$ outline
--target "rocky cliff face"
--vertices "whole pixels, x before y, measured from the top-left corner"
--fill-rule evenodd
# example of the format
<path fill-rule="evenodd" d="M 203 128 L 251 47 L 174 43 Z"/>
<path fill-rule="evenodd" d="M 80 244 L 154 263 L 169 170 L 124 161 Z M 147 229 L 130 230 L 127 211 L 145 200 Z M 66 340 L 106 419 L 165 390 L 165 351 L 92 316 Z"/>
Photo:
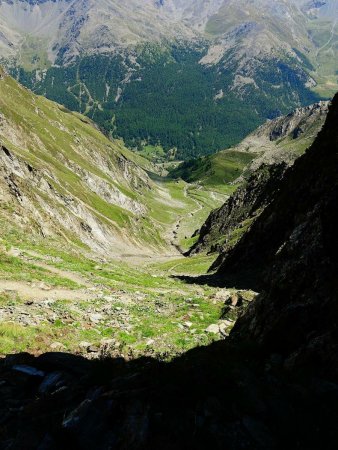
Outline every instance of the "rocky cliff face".
<path fill-rule="evenodd" d="M 321 129 L 326 119 L 330 102 L 320 102 L 302 108 L 298 108 L 286 116 L 282 116 L 272 120 L 268 121 L 247 137 L 235 148 L 239 151 L 252 153 L 256 156 L 248 168 L 248 172 L 252 172 L 258 168 L 263 164 L 272 164 L 284 162 L 291 166 L 296 158 L 301 154 L 311 145 Z"/>
<path fill-rule="evenodd" d="M 280 183 L 287 168 L 286 163 L 282 163 L 269 166 L 263 165 L 252 174 L 249 178 L 226 202 L 222 207 L 212 212 L 207 219 L 200 230 L 198 242 L 189 250 L 188 255 L 192 255 L 204 251 L 210 252 L 227 251 L 235 245 L 240 236 L 246 232 L 248 228 L 270 202 L 279 188 Z M 214 266 L 215 268 L 219 263 L 219 259 Z"/>

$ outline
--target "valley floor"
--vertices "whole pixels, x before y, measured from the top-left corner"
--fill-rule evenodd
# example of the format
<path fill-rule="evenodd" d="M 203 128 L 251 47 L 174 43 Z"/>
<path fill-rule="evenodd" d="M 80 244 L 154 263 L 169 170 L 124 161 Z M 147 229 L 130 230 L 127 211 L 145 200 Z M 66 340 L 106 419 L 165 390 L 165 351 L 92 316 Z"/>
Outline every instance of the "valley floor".
<path fill-rule="evenodd" d="M 167 359 L 190 348 L 209 343 L 226 337 L 233 326 L 237 316 L 237 309 L 233 307 L 224 309 L 225 302 L 231 301 L 231 296 L 236 295 L 234 289 L 222 289 L 185 283 L 176 275 L 187 275 L 194 276 L 206 273 L 213 260 L 212 256 L 199 256 L 185 259 L 181 254 L 193 243 L 192 234 L 204 221 L 211 209 L 221 204 L 226 196 L 183 182 L 171 182 L 162 186 L 171 198 L 182 203 L 176 213 L 161 217 L 165 238 L 170 244 L 165 250 L 151 254 L 139 250 L 134 254 L 121 254 L 112 259 L 106 259 L 63 244 L 36 237 L 25 237 L 16 229 L 12 229 L 8 222 L 2 221 L 4 230 L 0 244 L 0 355 L 23 351 L 38 354 L 48 351 L 65 351 L 95 357 L 106 355 L 122 355 L 129 358 L 145 354 Z M 244 297 L 249 301 L 254 297 L 254 293 L 245 292 Z"/>

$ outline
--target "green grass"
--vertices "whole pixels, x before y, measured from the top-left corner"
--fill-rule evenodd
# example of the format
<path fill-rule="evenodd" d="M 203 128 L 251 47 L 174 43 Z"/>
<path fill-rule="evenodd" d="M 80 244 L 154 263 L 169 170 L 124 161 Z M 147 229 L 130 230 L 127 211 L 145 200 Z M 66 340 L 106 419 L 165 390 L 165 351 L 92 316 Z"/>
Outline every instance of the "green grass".
<path fill-rule="evenodd" d="M 36 282 L 44 282 L 56 287 L 63 287 L 71 289 L 79 288 L 79 285 L 71 280 L 56 275 L 43 268 L 36 266 L 33 264 L 23 261 L 18 258 L 4 254 L 3 252 L 0 252 L 0 279 L 3 279 L 15 281 Z"/>
<path fill-rule="evenodd" d="M 0 329 L 0 355 L 18 351 L 42 352 L 50 350 L 52 344 L 56 342 L 61 344 L 64 351 L 85 352 L 85 349 L 79 347 L 80 342 L 85 341 L 99 347 L 103 338 L 114 339 L 116 343 L 115 351 L 121 354 L 141 355 L 148 352 L 168 358 L 197 345 L 204 345 L 216 338 L 206 334 L 204 329 L 219 318 L 222 305 L 213 303 L 210 299 L 215 291 L 213 288 L 189 285 L 171 276 L 175 274 L 186 274 L 197 275 L 206 272 L 213 259 L 203 257 L 175 260 L 140 268 L 117 261 L 98 262 L 83 255 L 82 250 L 64 246 L 57 246 L 57 242 L 37 238 L 32 240 L 23 240 L 19 247 L 23 255 L 29 255 L 30 250 L 36 252 L 35 260 L 59 269 L 80 274 L 89 280 L 99 293 L 89 300 L 71 301 L 67 298 L 53 302 L 50 307 L 55 318 L 53 322 L 47 322 L 46 318 L 36 325 L 22 326 L 14 320 L 14 324 L 2 323 Z M 20 257 L 10 257 L 0 253 L 0 276 L 5 278 L 26 281 L 40 280 L 58 287 L 77 288 L 76 284 L 55 276 L 47 271 Z M 0 306 L 5 311 L 7 307 L 24 309 L 26 304 L 14 293 L 0 294 Z M 111 311 L 111 315 L 103 314 L 103 321 L 97 324 L 88 322 L 88 314 L 102 310 Z M 9 248 L 11 240 L 19 244 L 20 233 L 13 232 L 3 236 L 2 246 Z M 40 308 L 37 317 L 34 309 L 27 309 L 32 318 L 40 317 L 46 310 Z M 192 322 L 193 326 L 189 328 L 185 327 L 185 322 Z M 128 326 L 124 330 L 126 316 Z M 39 308 L 33 305 L 26 308 Z M 148 344 L 150 338 L 155 342 Z M 106 296 L 114 300 L 107 301 Z"/>
<path fill-rule="evenodd" d="M 177 274 L 200 275 L 205 274 L 214 261 L 216 256 L 204 256 L 198 255 L 193 257 L 177 259 L 153 266 L 159 270 L 166 271 L 173 274 Z"/>
<path fill-rule="evenodd" d="M 252 160 L 256 156 L 250 153 L 240 152 L 233 150 L 226 150 L 209 156 L 183 163 L 182 165 L 170 172 L 170 176 L 174 178 L 181 178 L 188 182 L 198 182 L 207 187 L 212 187 L 217 190 L 225 184 L 227 189 L 229 184 L 234 182 L 243 172 L 244 169 Z"/>
<path fill-rule="evenodd" d="M 32 341 L 36 338 L 39 331 L 32 327 L 25 327 L 18 324 L 12 323 L 0 323 L 0 354 L 4 355 L 9 354 L 15 352 L 21 352 L 26 351 L 29 347 Z"/>
<path fill-rule="evenodd" d="M 165 160 L 166 158 L 166 154 L 162 146 L 158 145 L 157 146 L 151 145 L 147 145 L 140 147 L 142 148 L 138 152 L 141 156 L 151 161 L 156 162 L 161 162 Z"/>
<path fill-rule="evenodd" d="M 76 300 L 63 299 L 52 302 L 48 309 L 40 308 L 38 303 L 28 306 L 14 293 L 0 294 L 0 306 L 4 312 L 9 307 L 14 313 L 10 316 L 13 323 L 3 322 L 0 328 L 0 355 L 21 351 L 37 353 L 50 351 L 52 343 L 60 343 L 60 350 L 86 354 L 86 349 L 79 346 L 81 342 L 86 341 L 99 348 L 103 339 L 114 339 L 114 354 L 134 356 L 149 354 L 168 359 L 175 355 L 198 345 L 205 345 L 216 339 L 216 336 L 207 334 L 204 330 L 211 324 L 217 322 L 221 314 L 222 302 L 213 301 L 216 289 L 206 286 L 189 285 L 176 278 L 175 275 L 197 275 L 205 273 L 213 261 L 212 257 L 175 258 L 164 263 L 153 264 L 150 260 L 147 266 L 139 267 L 119 261 L 100 262 L 85 255 L 82 249 L 63 245 L 59 242 L 39 237 L 22 239 L 19 230 L 4 228 L 1 245 L 8 249 L 12 244 L 20 248 L 23 255 L 32 257 L 30 252 L 34 252 L 36 261 L 42 261 L 52 267 L 79 274 L 89 280 L 95 290 L 94 296 L 88 290 L 88 299 Z M 41 280 L 47 282 L 56 281 L 54 275 L 34 265 L 34 261 L 29 262 L 22 257 L 8 257 L 2 254 L 0 262 L 2 276 L 24 281 Z M 15 312 L 25 308 L 31 318 L 38 321 L 35 325 L 21 326 L 15 319 Z M 87 318 L 95 312 L 102 312 L 102 321 L 94 324 Z M 71 287 L 66 280 L 59 279 L 59 286 Z"/>
<path fill-rule="evenodd" d="M 199 235 L 198 234 L 193 237 L 187 238 L 182 239 L 180 242 L 180 247 L 183 251 L 187 251 L 188 250 L 198 241 L 199 237 Z"/>

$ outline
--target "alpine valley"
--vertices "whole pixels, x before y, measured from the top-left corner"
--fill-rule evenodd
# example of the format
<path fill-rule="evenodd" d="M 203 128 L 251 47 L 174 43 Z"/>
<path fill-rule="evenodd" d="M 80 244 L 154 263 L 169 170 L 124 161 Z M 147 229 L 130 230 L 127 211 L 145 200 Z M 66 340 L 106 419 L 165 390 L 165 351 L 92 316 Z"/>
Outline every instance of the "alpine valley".
<path fill-rule="evenodd" d="M 338 0 L 8 0 L 0 1 L 0 450 L 210 450 L 336 450 L 338 410 L 338 239 L 338 17 Z"/>

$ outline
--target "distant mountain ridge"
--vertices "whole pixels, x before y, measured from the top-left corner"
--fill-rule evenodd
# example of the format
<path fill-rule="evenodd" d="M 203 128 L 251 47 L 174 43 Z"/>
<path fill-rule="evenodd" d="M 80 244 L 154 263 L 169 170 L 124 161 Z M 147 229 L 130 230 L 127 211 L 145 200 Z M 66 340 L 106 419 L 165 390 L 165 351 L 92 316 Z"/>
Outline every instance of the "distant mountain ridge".
<path fill-rule="evenodd" d="M 126 4 L 112 0 L 49 0 L 38 2 L 11 0 L 0 3 L 0 56 L 13 75 L 34 91 L 89 116 L 110 134 L 123 138 L 130 148 L 161 144 L 166 151 L 178 151 L 178 157 L 185 159 L 214 152 L 237 143 L 266 119 L 286 113 L 302 105 L 313 103 L 319 96 L 330 97 L 337 88 L 337 3 L 333 0 L 316 3 L 300 0 L 255 0 L 251 2 L 244 0 L 179 1 L 132 0 Z"/>

